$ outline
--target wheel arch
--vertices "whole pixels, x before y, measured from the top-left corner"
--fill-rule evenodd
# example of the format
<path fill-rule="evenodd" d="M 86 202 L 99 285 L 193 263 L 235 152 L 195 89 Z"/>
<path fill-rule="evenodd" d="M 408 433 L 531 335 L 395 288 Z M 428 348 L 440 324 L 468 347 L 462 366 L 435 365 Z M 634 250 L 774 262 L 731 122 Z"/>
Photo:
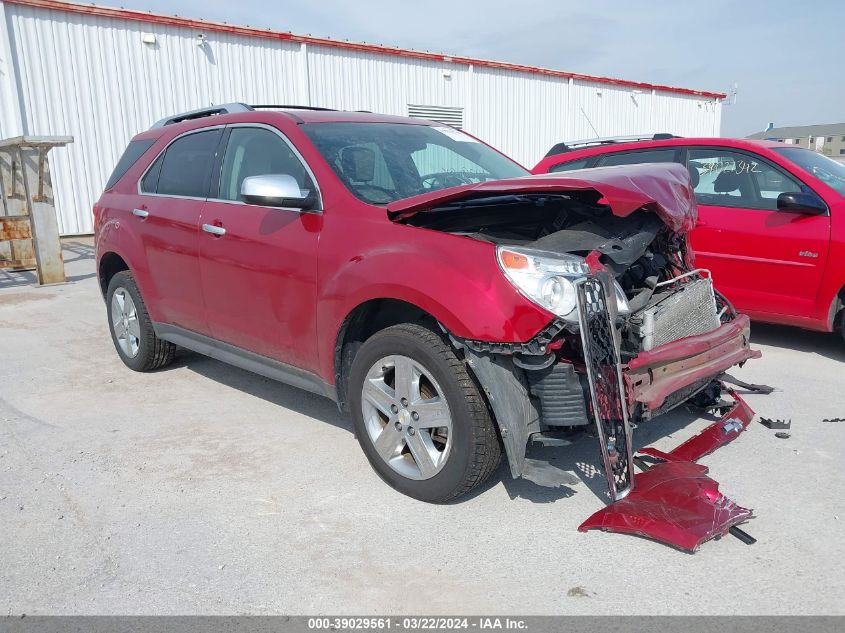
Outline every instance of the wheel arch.
<path fill-rule="evenodd" d="M 845 313 L 845 286 L 844 284 L 832 301 L 829 316 L 829 323 L 833 331 L 840 326 L 843 330 L 843 336 L 845 336 Z"/>
<path fill-rule="evenodd" d="M 99 262 L 97 271 L 98 279 L 102 295 L 105 297 L 111 280 L 118 272 L 130 270 L 129 266 L 125 259 L 117 253 L 113 251 L 108 251 L 101 256 Z"/>
<path fill-rule="evenodd" d="M 426 310 L 408 301 L 387 297 L 370 299 L 359 304 L 349 312 L 342 322 L 336 338 L 333 355 L 333 367 L 338 406 L 343 411 L 348 411 L 347 384 L 349 372 L 357 349 L 369 338 L 377 332 L 393 325 L 408 322 L 423 322 L 435 328 L 440 327 L 436 318 Z"/>
<path fill-rule="evenodd" d="M 466 363 L 466 370 L 477 386 L 488 411 L 499 440 L 504 447 L 513 477 L 520 477 L 524 470 L 526 445 L 529 434 L 534 430 L 539 430 L 538 413 L 531 403 L 527 389 L 508 361 L 496 363 L 467 349 L 457 350 L 447 329 L 432 314 L 412 303 L 394 298 L 380 298 L 366 301 L 355 307 L 344 320 L 338 333 L 334 353 L 334 375 L 338 406 L 342 412 L 349 413 L 348 398 L 348 378 L 357 349 L 369 338 L 378 332 L 390 326 L 408 322 L 425 323 L 435 331 L 440 330 L 446 335 L 447 342 Z M 513 418 L 507 428 L 503 428 L 501 416 L 507 419 Z M 494 399 L 499 406 L 491 406 Z"/>

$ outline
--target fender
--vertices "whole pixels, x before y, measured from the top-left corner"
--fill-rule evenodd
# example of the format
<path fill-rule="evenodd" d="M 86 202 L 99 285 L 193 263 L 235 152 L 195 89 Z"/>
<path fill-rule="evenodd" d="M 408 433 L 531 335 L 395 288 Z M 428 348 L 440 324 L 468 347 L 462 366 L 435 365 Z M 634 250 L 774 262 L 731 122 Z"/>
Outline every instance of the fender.
<path fill-rule="evenodd" d="M 109 208 L 102 208 L 98 214 L 102 223 L 97 225 L 95 236 L 96 252 L 96 270 L 99 278 L 100 267 L 103 256 L 109 253 L 114 253 L 123 259 L 135 279 L 147 307 L 148 312 L 153 321 L 161 320 L 154 297 L 154 284 L 148 268 L 143 246 L 137 233 L 127 230 L 123 225 L 125 220 L 116 216 Z"/>
<path fill-rule="evenodd" d="M 519 293 L 498 269 L 494 245 L 469 238 L 413 227 L 380 223 L 385 232 L 406 233 L 379 240 L 379 248 L 343 258 L 342 249 L 334 250 L 330 240 L 320 241 L 321 258 L 329 251 L 345 260 L 325 267 L 332 275 L 324 277 L 318 273 L 317 326 L 321 373 L 324 379 L 333 381 L 334 372 L 333 363 L 336 338 L 344 320 L 361 304 L 374 299 L 397 299 L 416 306 L 433 316 L 451 333 L 458 337 L 477 340 L 504 342 L 527 342 L 552 321 L 554 316 Z"/>

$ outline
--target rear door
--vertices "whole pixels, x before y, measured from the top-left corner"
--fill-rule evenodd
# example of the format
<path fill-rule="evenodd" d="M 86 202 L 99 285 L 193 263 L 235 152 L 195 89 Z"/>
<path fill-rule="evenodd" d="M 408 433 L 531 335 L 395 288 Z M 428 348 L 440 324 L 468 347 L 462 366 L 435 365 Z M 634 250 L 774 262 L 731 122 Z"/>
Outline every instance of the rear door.
<path fill-rule="evenodd" d="M 138 275 L 146 301 L 154 305 L 157 318 L 163 322 L 204 334 L 208 333 L 200 281 L 198 229 L 201 209 L 208 192 L 211 170 L 223 130 L 219 127 L 190 132 L 174 139 L 146 171 L 139 184 L 140 196 L 129 220 L 142 240 L 147 270 Z"/>
<path fill-rule="evenodd" d="M 271 174 L 292 176 L 303 190 L 315 190 L 313 175 L 291 142 L 277 129 L 255 123 L 227 127 L 223 153 L 212 186 L 213 194 L 202 210 L 200 238 L 200 266 L 207 318 L 214 338 L 246 350 L 307 370 L 317 370 L 316 335 L 316 254 L 322 214 L 295 209 L 268 207 L 245 203 L 239 194 L 245 177 Z"/>
<path fill-rule="evenodd" d="M 820 285 L 827 254 L 830 226 L 830 216 L 816 216 L 776 210 L 779 193 L 809 190 L 804 184 L 758 154 L 728 148 L 688 147 L 687 160 L 698 204 L 699 222 L 691 237 L 697 265 L 712 270 L 715 285 L 741 310 L 757 316 L 774 315 L 797 316 L 810 314 Z"/>

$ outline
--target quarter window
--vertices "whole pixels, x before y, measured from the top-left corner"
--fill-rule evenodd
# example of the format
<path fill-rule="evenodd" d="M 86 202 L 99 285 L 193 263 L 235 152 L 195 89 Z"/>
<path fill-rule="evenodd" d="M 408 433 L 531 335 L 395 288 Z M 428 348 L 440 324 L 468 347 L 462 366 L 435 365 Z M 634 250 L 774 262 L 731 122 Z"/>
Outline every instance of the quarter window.
<path fill-rule="evenodd" d="M 270 175 L 288 175 L 294 177 L 302 191 L 313 191 L 314 185 L 305 167 L 286 141 L 273 131 L 264 128 L 252 127 L 237 127 L 231 129 L 223 162 L 218 197 L 223 200 L 237 201 L 241 200 L 241 189 L 244 179 L 251 176 Z"/>
<path fill-rule="evenodd" d="M 659 149 L 631 152 L 623 152 L 608 154 L 601 157 L 597 166 L 606 166 L 627 165 L 649 163 L 674 162 L 676 154 L 675 148 L 667 148 L 665 149 Z"/>
<path fill-rule="evenodd" d="M 105 187 L 106 190 L 111 189 L 126 173 L 136 162 L 154 143 L 156 139 L 131 141 L 116 165 Z"/>
<path fill-rule="evenodd" d="M 714 149 L 690 149 L 688 165 L 697 199 L 700 204 L 746 208 L 773 210 L 777 209 L 777 198 L 781 193 L 802 191 L 801 184 L 784 172 L 761 160 L 743 153 Z"/>
<path fill-rule="evenodd" d="M 207 196 L 208 185 L 212 164 L 222 130 L 215 129 L 190 134 L 179 138 L 169 145 L 162 158 L 155 193 L 163 195 L 203 198 Z M 142 183 L 142 188 L 146 191 L 146 186 L 152 187 L 153 183 L 146 181 L 158 167 L 154 164 Z"/>

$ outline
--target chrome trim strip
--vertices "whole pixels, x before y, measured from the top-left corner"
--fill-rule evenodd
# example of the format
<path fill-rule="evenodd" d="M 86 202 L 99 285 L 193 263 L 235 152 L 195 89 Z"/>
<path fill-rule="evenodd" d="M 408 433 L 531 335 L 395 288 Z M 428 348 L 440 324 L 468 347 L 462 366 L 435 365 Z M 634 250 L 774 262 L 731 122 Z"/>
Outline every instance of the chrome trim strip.
<path fill-rule="evenodd" d="M 239 123 L 227 125 L 215 125 L 191 130 L 174 137 L 152 160 L 139 178 L 136 184 L 137 195 L 177 199 L 209 201 L 272 209 L 278 209 L 300 213 L 323 213 L 323 202 L 322 193 L 315 175 L 310 166 L 299 151 L 282 131 L 272 125 L 257 123 Z M 215 129 L 238 128 L 261 128 L 269 130 L 281 138 L 301 163 L 310 177 L 315 189 L 317 204 L 316 208 L 307 210 L 285 207 L 267 207 L 263 205 L 251 205 L 241 201 L 225 200 L 214 197 L 198 197 L 171 195 L 145 192 L 141 190 L 141 184 L 148 172 L 159 158 L 174 142 L 183 137 L 192 134 Z"/>

